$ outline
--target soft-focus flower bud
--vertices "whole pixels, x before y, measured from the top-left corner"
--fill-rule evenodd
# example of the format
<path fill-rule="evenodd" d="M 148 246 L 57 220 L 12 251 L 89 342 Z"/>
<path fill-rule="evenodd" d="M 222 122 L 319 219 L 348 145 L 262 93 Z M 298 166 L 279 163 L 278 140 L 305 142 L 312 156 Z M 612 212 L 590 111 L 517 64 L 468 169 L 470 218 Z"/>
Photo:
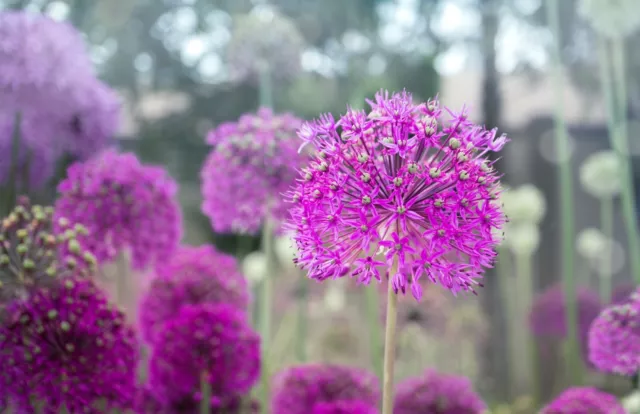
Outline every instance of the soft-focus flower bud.
<path fill-rule="evenodd" d="M 596 31 L 605 36 L 613 38 L 620 37 L 624 37 L 633 34 L 640 26 L 640 3 L 636 0 L 582 0 L 579 8 L 579 12 L 593 27 Z"/>
<path fill-rule="evenodd" d="M 266 276 L 266 257 L 264 253 L 259 251 L 255 251 L 248 254 L 244 259 L 242 263 L 242 270 L 246 277 L 250 285 L 255 285 L 261 282 Z"/>
<path fill-rule="evenodd" d="M 297 249 L 293 248 L 294 242 L 291 238 L 286 236 L 276 238 L 274 247 L 276 255 L 280 263 L 287 268 L 295 267 L 293 260 L 295 258 Z"/>
<path fill-rule="evenodd" d="M 511 222 L 529 222 L 537 224 L 542 220 L 546 212 L 546 201 L 543 193 L 536 187 L 530 184 L 526 184 L 521 186 L 504 192 L 501 197 L 504 207 L 505 213 Z"/>
<path fill-rule="evenodd" d="M 584 190 L 589 194 L 597 198 L 608 198 L 616 196 L 621 191 L 621 173 L 619 157 L 612 151 L 602 151 L 588 156 L 581 166 L 579 175 L 581 184 Z"/>
<path fill-rule="evenodd" d="M 532 223 L 523 223 L 515 225 L 510 225 L 505 232 L 505 238 L 506 244 L 513 253 L 518 256 L 526 256 L 531 255 L 537 251 L 540 241 L 540 232 L 538 226 Z"/>
<path fill-rule="evenodd" d="M 640 391 L 636 391 L 622 399 L 622 404 L 626 411 L 630 414 L 640 414 Z"/>
<path fill-rule="evenodd" d="M 605 235 L 599 230 L 595 228 L 588 228 L 581 231 L 578 235 L 576 243 L 576 248 L 578 253 L 585 258 L 593 261 L 601 258 L 606 251 L 610 248 L 610 244 Z"/>

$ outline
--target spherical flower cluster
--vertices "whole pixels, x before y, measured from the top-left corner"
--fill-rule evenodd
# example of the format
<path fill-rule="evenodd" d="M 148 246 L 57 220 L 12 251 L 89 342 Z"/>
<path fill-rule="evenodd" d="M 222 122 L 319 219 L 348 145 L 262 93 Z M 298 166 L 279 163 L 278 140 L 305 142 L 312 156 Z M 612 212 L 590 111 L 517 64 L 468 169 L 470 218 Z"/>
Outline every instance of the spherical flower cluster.
<path fill-rule="evenodd" d="M 224 405 L 231 399 L 248 392 L 258 379 L 260 374 L 260 337 L 249 327 L 245 313 L 227 304 L 214 305 L 206 304 L 183 306 L 174 318 L 166 322 L 157 334 L 149 363 L 149 385 L 155 398 L 165 406 L 189 404 L 196 400 L 201 387 L 201 381 L 208 381 L 211 388 L 211 394 L 218 406 Z"/>
<path fill-rule="evenodd" d="M 471 382 L 468 378 L 452 375 L 439 373 L 433 370 L 429 370 L 422 376 L 403 380 L 397 387 L 393 414 L 436 413 L 477 414 L 483 413 L 488 407 L 473 389 Z"/>
<path fill-rule="evenodd" d="M 630 302 L 625 304 L 615 305 L 604 309 L 592 324 L 589 333 L 589 360 L 600 371 L 630 376 L 637 374 L 640 370 L 640 302 Z"/>
<path fill-rule="evenodd" d="M 209 133 L 206 141 L 214 147 L 209 155 L 201 172 L 203 200 L 202 212 L 210 218 L 214 231 L 221 233 L 238 232 L 255 234 L 259 231 L 264 221 L 268 219 L 281 220 L 286 218 L 286 204 L 281 201 L 282 195 L 294 182 L 298 169 L 303 166 L 307 158 L 298 153 L 299 142 L 296 137 L 296 131 L 302 121 L 291 114 L 274 115 L 270 109 L 262 108 L 255 114 L 245 114 L 236 122 L 229 122 L 220 125 Z"/>
<path fill-rule="evenodd" d="M 510 223 L 505 227 L 504 243 L 515 256 L 531 256 L 536 252 L 539 246 L 541 237 L 539 226 L 531 222 L 524 222 L 522 223 L 514 224 Z"/>
<path fill-rule="evenodd" d="M 275 11 L 262 9 L 247 15 L 241 16 L 235 20 L 231 39 L 227 47 L 228 52 L 227 56 L 232 78 L 239 80 L 248 79 L 255 82 L 259 79 L 261 71 L 269 71 L 269 75 L 281 79 L 291 79 L 301 70 L 300 57 L 304 44 L 304 40 L 298 29 L 292 21 Z"/>
<path fill-rule="evenodd" d="M 408 285 L 417 300 L 421 297 L 420 277 L 442 285 L 453 292 L 474 291 L 485 268 L 492 266 L 498 241 L 493 231 L 503 225 L 505 218 L 497 199 L 500 194 L 498 176 L 486 156 L 491 151 L 499 151 L 507 140 L 472 124 L 464 113 L 450 112 L 452 119 L 446 122 L 437 100 L 414 105 L 410 93 L 390 94 L 380 91 L 371 104 L 370 113 L 350 109 L 337 123 L 330 114 L 302 126 L 298 136 L 316 148 L 316 159 L 302 171 L 298 183 L 288 196 L 292 204 L 290 225 L 299 251 L 296 261 L 313 279 L 322 280 L 350 275 L 366 285 L 373 279 L 381 280 L 380 267 L 396 269 L 389 277 L 395 291 L 406 292 Z M 378 253 L 384 253 L 385 261 L 377 259 Z"/>
<path fill-rule="evenodd" d="M 587 413 L 592 414 L 625 414 L 625 410 L 619 403 L 614 396 L 590 387 L 574 387 L 566 390 L 542 410 L 540 414 L 583 414 Z"/>
<path fill-rule="evenodd" d="M 510 222 L 520 223 L 525 222 L 530 223 L 539 224 L 546 212 L 546 200 L 542 191 L 532 184 L 526 184 L 519 187 L 504 192 L 501 198 L 504 205 L 504 212 L 509 218 Z"/>
<path fill-rule="evenodd" d="M 58 186 L 59 197 L 55 206 L 55 216 L 68 218 L 71 222 L 83 224 L 89 231 L 89 236 L 84 238 L 82 242 L 88 250 L 95 254 L 99 262 L 112 261 L 122 249 L 130 249 L 134 268 L 141 269 L 171 255 L 177 246 L 181 237 L 181 213 L 176 199 L 177 183 L 160 167 L 142 165 L 134 154 L 119 154 L 114 151 L 108 150 L 85 162 L 74 163 L 67 171 L 67 176 Z"/>
<path fill-rule="evenodd" d="M 563 288 L 559 285 L 555 285 L 536 296 L 529 315 L 529 326 L 533 334 L 541 341 L 548 339 L 562 340 L 567 336 L 566 313 L 566 308 Z M 602 306 L 598 294 L 587 288 L 579 287 L 577 291 L 576 299 L 578 322 L 578 337 L 584 357 L 586 360 L 589 329 L 592 323 L 600 312 Z"/>
<path fill-rule="evenodd" d="M 580 182 L 584 190 L 589 194 L 598 199 L 603 199 L 614 197 L 620 193 L 622 184 L 622 172 L 619 156 L 612 150 L 598 152 L 587 157 L 580 168 Z M 592 3 L 599 2 L 597 0 Z M 584 4 L 589 2 L 582 2 Z"/>
<path fill-rule="evenodd" d="M 588 228 L 581 231 L 578 235 L 576 242 L 576 249 L 578 253 L 588 260 L 592 261 L 596 261 L 602 258 L 611 247 L 610 242 L 607 238 L 599 229 L 593 228 Z"/>
<path fill-rule="evenodd" d="M 136 381 L 137 347 L 133 330 L 124 323 L 124 315 L 108 303 L 105 296 L 90 279 L 66 277 L 47 288 L 39 289 L 29 300 L 12 302 L 7 308 L 8 320 L 0 328 L 0 338 L 3 344 L 2 366 L 11 370 L 11 381 L 6 385 L 9 399 L 21 406 L 22 412 L 33 412 L 30 403 L 38 402 L 46 405 L 46 413 L 58 413 L 64 405 L 68 411 L 94 413 L 105 412 L 96 404 L 106 404 L 108 409 L 125 409 L 132 406 Z"/>
<path fill-rule="evenodd" d="M 328 412 L 335 413 L 338 406 L 346 407 L 349 401 L 356 407 L 362 403 L 368 403 L 373 410 L 377 407 L 380 399 L 378 381 L 375 375 L 365 370 L 345 366 L 314 364 L 292 366 L 280 372 L 275 378 L 273 384 L 272 412 L 282 414 L 305 414 L 312 413 L 316 414 Z M 328 410 L 331 406 L 334 411 L 321 411 Z"/>
<path fill-rule="evenodd" d="M 623 37 L 631 35 L 640 27 L 640 6 L 636 0 L 582 0 L 580 4 L 579 12 L 593 27 L 597 31 L 606 36 L 613 38 Z"/>
<path fill-rule="evenodd" d="M 151 283 L 140 304 L 140 326 L 144 339 L 152 343 L 157 330 L 162 328 L 162 324 L 176 315 L 181 307 L 185 305 L 210 304 L 229 304 L 240 310 L 246 309 L 249 304 L 249 293 L 246 280 L 239 271 L 236 259 L 232 256 L 217 251 L 213 246 L 205 245 L 200 247 L 182 246 L 165 262 L 157 265 Z"/>
<path fill-rule="evenodd" d="M 36 205 L 31 206 L 28 199 L 23 197 L 11 213 L 0 223 L 0 304 L 19 298 L 26 299 L 34 288 L 47 286 L 58 278 L 69 276 L 89 276 L 95 268 L 95 256 L 81 248 L 77 240 L 78 235 L 86 235 L 86 229 L 80 225 L 70 226 L 64 218 L 59 218 L 59 227 L 65 230 L 54 234 L 52 220 L 53 208 Z"/>

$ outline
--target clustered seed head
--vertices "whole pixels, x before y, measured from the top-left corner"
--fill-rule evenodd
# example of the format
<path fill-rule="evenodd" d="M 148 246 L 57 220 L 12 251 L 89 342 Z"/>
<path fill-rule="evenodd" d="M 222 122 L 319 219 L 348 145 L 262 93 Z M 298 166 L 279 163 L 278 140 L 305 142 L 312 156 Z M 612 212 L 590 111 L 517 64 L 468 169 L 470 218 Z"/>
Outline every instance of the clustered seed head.
<path fill-rule="evenodd" d="M 150 285 L 141 302 L 140 309 L 140 329 L 145 340 L 152 343 L 158 330 L 162 328 L 162 324 L 176 315 L 182 306 L 187 305 L 210 304 L 228 304 L 239 310 L 246 310 L 249 305 L 249 292 L 246 280 L 239 270 L 236 259 L 232 256 L 217 251 L 213 246 L 206 245 L 198 247 L 182 246 L 165 262 L 157 266 Z"/>
<path fill-rule="evenodd" d="M 589 361 L 598 369 L 604 372 L 622 375 L 632 376 L 640 372 L 640 301 L 631 301 L 624 304 L 614 305 L 604 309 L 592 324 L 589 333 Z"/>
<path fill-rule="evenodd" d="M 85 162 L 76 162 L 67 169 L 67 176 L 58 186 L 59 197 L 55 205 L 55 217 L 67 217 L 71 223 L 80 223 L 89 230 L 89 235 L 80 240 L 81 244 L 95 255 L 99 263 L 113 261 L 120 250 L 131 249 L 133 268 L 142 269 L 171 255 L 177 247 L 182 234 L 180 209 L 176 198 L 177 184 L 162 167 L 142 165 L 133 153 L 120 154 L 110 149 Z"/>
<path fill-rule="evenodd" d="M 540 414 L 580 414 L 584 413 L 595 414 L 625 414 L 625 411 L 614 396 L 591 387 L 573 387 L 566 390 L 542 410 Z"/>
<path fill-rule="evenodd" d="M 33 289 L 40 286 L 48 286 L 53 280 L 68 276 L 89 276 L 95 269 L 96 261 L 94 256 L 80 247 L 77 238 L 87 235 L 87 229 L 79 224 L 72 225 L 64 218 L 58 218 L 58 232 L 53 232 L 53 208 L 36 205 L 31 206 L 28 199 L 22 197 L 19 203 L 9 215 L 2 220 L 0 227 L 0 303 L 19 298 L 26 298 Z"/>
<path fill-rule="evenodd" d="M 313 279 L 322 280 L 350 275 L 366 285 L 373 279 L 381 280 L 379 268 L 397 263 L 399 271 L 388 276 L 395 290 L 405 293 L 408 285 L 417 300 L 422 295 L 418 280 L 423 276 L 433 283 L 439 283 L 453 292 L 474 291 L 485 268 L 492 266 L 500 239 L 493 232 L 502 227 L 505 218 L 498 200 L 501 192 L 497 174 L 486 154 L 501 149 L 508 139 L 496 136 L 496 130 L 487 131 L 472 124 L 465 113 L 448 112 L 452 117 L 447 122 L 437 100 L 414 105 L 410 93 L 389 94 L 381 91 L 376 96 L 369 113 L 350 109 L 336 122 L 331 115 L 325 115 L 316 121 L 304 124 L 299 133 L 300 138 L 314 147 L 316 158 L 301 173 L 297 184 L 287 196 L 292 205 L 289 226 L 294 234 L 298 252 L 297 262 Z M 384 262 L 376 257 L 384 252 Z"/>
<path fill-rule="evenodd" d="M 214 147 L 206 160 L 201 173 L 203 201 L 202 206 L 203 213 L 210 218 L 214 231 L 221 233 L 236 232 L 254 234 L 258 232 L 266 219 L 273 219 L 279 221 L 286 218 L 287 210 L 281 196 L 294 182 L 298 170 L 308 159 L 298 152 L 299 143 L 296 137 L 296 131 L 302 121 L 288 113 L 277 115 L 268 109 L 262 108 L 255 114 L 245 114 L 236 122 L 223 123 L 209 133 L 207 142 Z"/>
<path fill-rule="evenodd" d="M 68 277 L 40 289 L 24 301 L 16 301 L 7 306 L 8 321 L 0 326 L 0 341 L 2 345 L 1 367 L 5 373 L 10 371 L 10 380 L 5 384 L 9 399 L 20 406 L 23 412 L 34 412 L 33 402 L 43 403 L 47 408 L 46 413 L 58 413 L 64 405 L 70 413 L 96 413 L 104 412 L 101 405 L 111 409 L 126 409 L 132 406 L 136 383 L 137 347 L 134 331 L 126 325 L 123 313 L 109 304 L 104 293 L 97 288 L 91 279 Z"/>
<path fill-rule="evenodd" d="M 192 404 L 201 388 L 201 380 L 208 381 L 211 388 L 212 402 L 221 407 L 249 391 L 259 378 L 260 372 L 260 338 L 249 325 L 244 312 L 230 305 L 199 304 L 183 306 L 174 318 L 166 322 L 157 334 L 149 363 L 149 385 L 155 398 L 165 406 L 180 406 Z"/>
<path fill-rule="evenodd" d="M 272 412 L 282 414 L 299 414 L 337 412 L 337 407 L 346 407 L 348 403 L 360 408 L 365 404 L 375 410 L 380 400 L 378 381 L 375 375 L 365 370 L 344 366 L 325 364 L 307 364 L 290 367 L 277 374 L 272 385 Z M 321 411 L 332 406 L 334 411 Z M 370 411 L 361 411 L 366 414 Z"/>
<path fill-rule="evenodd" d="M 478 414 L 485 412 L 487 407 L 481 398 L 473 389 L 471 382 L 468 378 L 454 375 L 439 373 L 433 370 L 427 370 L 423 376 L 406 379 L 397 386 L 393 414 L 435 413 Z"/>

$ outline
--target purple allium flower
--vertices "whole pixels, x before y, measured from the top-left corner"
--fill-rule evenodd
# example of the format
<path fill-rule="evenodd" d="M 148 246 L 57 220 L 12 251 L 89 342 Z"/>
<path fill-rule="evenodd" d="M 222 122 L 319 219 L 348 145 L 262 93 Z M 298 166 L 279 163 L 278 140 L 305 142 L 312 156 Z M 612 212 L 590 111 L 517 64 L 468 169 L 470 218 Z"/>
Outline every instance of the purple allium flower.
<path fill-rule="evenodd" d="M 342 405 L 352 402 L 356 403 L 367 402 L 374 408 L 378 406 L 380 398 L 378 380 L 375 375 L 366 370 L 345 366 L 326 364 L 306 364 L 289 367 L 277 374 L 272 385 L 272 412 L 280 414 L 303 414 L 316 413 L 314 409 L 322 410 L 326 403 L 338 403 Z"/>
<path fill-rule="evenodd" d="M 97 404 L 106 404 L 108 409 L 125 409 L 132 406 L 136 384 L 137 346 L 133 330 L 124 323 L 124 314 L 109 304 L 104 293 L 97 288 L 92 280 L 66 277 L 47 288 L 40 289 L 25 301 L 15 301 L 7 307 L 8 321 L 0 327 L 0 336 L 4 336 L 4 363 L 12 367 L 12 381 L 7 384 L 9 398 L 20 405 L 29 404 L 28 399 L 45 404 L 45 413 L 59 413 L 64 405 L 69 412 L 101 413 L 105 410 Z M 24 411 L 33 412 L 33 407 L 25 406 Z M 23 387 L 29 392 L 24 395 Z"/>
<path fill-rule="evenodd" d="M 629 302 L 631 295 L 637 290 L 637 285 L 630 283 L 626 283 L 618 286 L 613 290 L 611 304 L 623 304 Z"/>
<path fill-rule="evenodd" d="M 631 302 L 620 305 L 614 305 L 604 309 L 592 323 L 589 333 L 589 360 L 600 371 L 628 376 L 632 376 L 640 372 L 640 302 Z"/>
<path fill-rule="evenodd" d="M 210 383 L 212 395 L 220 405 L 248 392 L 260 377 L 260 338 L 249 326 L 244 312 L 230 305 L 224 304 L 215 305 L 207 304 L 183 306 L 174 318 L 166 322 L 157 334 L 149 363 L 149 384 L 155 397 L 164 405 L 178 405 L 189 404 L 196 399 L 201 388 L 201 379 L 205 378 Z"/>
<path fill-rule="evenodd" d="M 529 315 L 529 326 L 532 332 L 538 339 L 543 341 L 548 339 L 563 340 L 567 336 L 565 299 L 563 288 L 560 284 L 556 284 L 536 296 Z M 582 351 L 583 358 L 587 359 L 587 349 L 589 329 L 591 324 L 601 311 L 601 303 L 597 293 L 585 287 L 578 287 L 576 296 L 578 323 L 578 336 Z"/>
<path fill-rule="evenodd" d="M 87 249 L 95 254 L 99 262 L 112 261 L 121 249 L 131 249 L 133 268 L 142 269 L 170 256 L 178 245 L 181 235 L 181 214 L 176 198 L 177 184 L 162 167 L 144 165 L 131 153 L 121 154 L 108 150 L 85 162 L 76 162 L 67 169 L 67 176 L 58 186 L 59 197 L 55 206 L 55 216 L 68 218 L 71 222 L 84 224 L 89 231 L 89 236 L 82 240 Z"/>
<path fill-rule="evenodd" d="M 308 158 L 298 153 L 299 142 L 296 137 L 296 131 L 302 121 L 290 114 L 274 115 L 269 109 L 263 108 L 256 114 L 244 114 L 237 122 L 223 123 L 209 133 L 206 141 L 214 146 L 205 163 L 201 172 L 203 201 L 202 211 L 210 218 L 214 231 L 221 233 L 236 232 L 257 233 L 266 219 L 283 220 L 287 213 L 286 204 L 282 202 L 282 194 L 293 184 L 298 170 Z"/>
<path fill-rule="evenodd" d="M 498 177 L 486 155 L 491 151 L 499 151 L 508 139 L 496 136 L 496 130 L 487 131 L 472 124 L 464 112 L 456 113 L 447 110 L 452 119 L 446 122 L 437 100 L 415 105 L 409 93 L 393 94 L 379 92 L 368 113 L 350 109 L 337 123 L 330 114 L 302 126 L 299 133 L 300 139 L 315 146 L 317 158 L 305 169 L 290 196 L 292 202 L 290 226 L 294 232 L 299 254 L 296 262 L 309 272 L 309 278 L 322 280 L 350 275 L 367 284 L 373 279 L 381 280 L 379 267 L 398 263 L 398 271 L 390 276 L 395 291 L 407 292 L 408 284 L 416 299 L 421 298 L 421 286 L 417 281 L 424 276 L 433 283 L 439 283 L 454 293 L 473 290 L 484 269 L 491 266 L 496 254 L 494 249 L 500 240 L 493 232 L 504 224 L 505 217 L 497 201 L 500 191 Z M 384 262 L 375 256 L 381 252 L 385 254 Z"/>
<path fill-rule="evenodd" d="M 249 292 L 246 280 L 239 270 L 236 259 L 232 256 L 219 252 L 211 245 L 205 245 L 200 247 L 180 246 L 174 254 L 164 263 L 157 265 L 150 285 L 140 304 L 140 326 L 144 339 L 152 343 L 157 330 L 162 328 L 162 324 L 176 315 L 181 307 L 185 305 L 195 305 L 203 303 L 214 304 L 229 304 L 240 310 L 246 310 L 249 304 Z"/>
<path fill-rule="evenodd" d="M 371 402 L 367 401 L 347 400 L 349 401 L 322 402 L 315 405 L 312 410 L 311 414 L 377 414 L 377 408 L 371 405 Z"/>
<path fill-rule="evenodd" d="M 393 414 L 435 413 L 444 414 L 481 414 L 488 408 L 481 398 L 473 389 L 471 382 L 468 378 L 454 375 L 440 373 L 434 370 L 427 370 L 423 376 L 406 379 L 397 386 Z"/>
<path fill-rule="evenodd" d="M 573 387 L 566 390 L 542 410 L 540 414 L 625 414 L 625 410 L 618 402 L 614 396 L 591 387 Z"/>

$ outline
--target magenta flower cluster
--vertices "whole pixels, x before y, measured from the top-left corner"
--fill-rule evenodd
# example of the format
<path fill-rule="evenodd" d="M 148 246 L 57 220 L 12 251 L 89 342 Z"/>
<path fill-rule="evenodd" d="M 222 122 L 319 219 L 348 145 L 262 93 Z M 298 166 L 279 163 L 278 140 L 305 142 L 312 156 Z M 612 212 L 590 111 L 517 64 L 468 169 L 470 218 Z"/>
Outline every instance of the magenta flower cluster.
<path fill-rule="evenodd" d="M 166 261 L 157 265 L 149 287 L 141 301 L 140 308 L 140 329 L 145 340 L 152 342 L 157 331 L 163 323 L 174 317 L 183 305 L 197 305 L 202 303 L 215 304 L 229 304 L 240 310 L 246 310 L 249 305 L 249 292 L 246 280 L 239 270 L 236 259 L 232 256 L 217 251 L 213 246 L 205 245 L 199 247 L 185 246 L 180 246 L 174 254 Z"/>
<path fill-rule="evenodd" d="M 206 160 L 201 173 L 203 202 L 202 211 L 210 219 L 214 231 L 220 233 L 237 232 L 253 234 L 259 232 L 264 221 L 268 219 L 280 221 L 286 218 L 286 205 L 282 200 L 282 195 L 294 182 L 298 170 L 306 162 L 306 157 L 298 153 L 298 143 L 296 131 L 303 121 L 288 113 L 277 115 L 268 109 L 262 108 L 255 114 L 245 114 L 236 122 L 223 123 L 209 133 L 206 142 L 214 147 Z"/>
<path fill-rule="evenodd" d="M 132 263 L 135 268 L 142 269 L 170 256 L 177 247 L 182 235 L 181 212 L 176 198 L 177 184 L 163 168 L 143 165 L 132 153 L 121 154 L 108 150 L 84 162 L 72 164 L 67 171 L 67 176 L 58 186 L 59 197 L 55 205 L 56 217 L 65 217 L 73 223 L 80 223 L 88 229 L 90 235 L 82 240 L 83 245 L 94 254 L 99 262 L 112 261 L 121 250 L 130 249 L 132 257 Z"/>
<path fill-rule="evenodd" d="M 397 385 L 393 414 L 435 413 L 458 414 L 481 414 L 488 408 L 481 398 L 473 389 L 471 382 L 468 378 L 454 375 L 440 373 L 433 370 L 428 370 L 421 376 L 407 379 Z"/>
<path fill-rule="evenodd" d="M 271 412 L 281 414 L 327 414 L 350 413 L 367 414 L 376 412 L 380 400 L 378 380 L 375 375 L 365 370 L 343 366 L 316 364 L 307 364 L 287 368 L 276 375 L 272 384 L 272 401 Z"/>
<path fill-rule="evenodd" d="M 299 253 L 296 263 L 309 272 L 309 278 L 320 280 L 348 275 L 357 277 L 358 282 L 368 284 L 372 279 L 381 280 L 380 267 L 397 269 L 389 276 L 396 292 L 410 289 L 417 300 L 423 295 L 419 280 L 423 277 L 456 293 L 462 291 L 474 291 L 485 268 L 492 266 L 499 238 L 495 233 L 506 221 L 498 200 L 500 194 L 499 177 L 487 157 L 490 152 L 499 151 L 507 140 L 504 136 L 496 137 L 496 130 L 487 131 L 469 121 L 465 112 L 457 113 L 443 109 L 436 100 L 416 104 L 409 93 L 390 94 L 381 91 L 370 104 L 370 112 L 349 109 L 337 122 L 330 114 L 303 125 L 299 137 L 315 149 L 315 158 L 301 173 L 297 184 L 288 197 L 292 205 L 290 226 L 294 233 Z M 384 254 L 384 259 L 378 259 L 378 254 Z"/>
<path fill-rule="evenodd" d="M 542 410 L 540 414 L 625 414 L 626 412 L 614 396 L 591 387 L 574 387 L 566 390 Z"/>

